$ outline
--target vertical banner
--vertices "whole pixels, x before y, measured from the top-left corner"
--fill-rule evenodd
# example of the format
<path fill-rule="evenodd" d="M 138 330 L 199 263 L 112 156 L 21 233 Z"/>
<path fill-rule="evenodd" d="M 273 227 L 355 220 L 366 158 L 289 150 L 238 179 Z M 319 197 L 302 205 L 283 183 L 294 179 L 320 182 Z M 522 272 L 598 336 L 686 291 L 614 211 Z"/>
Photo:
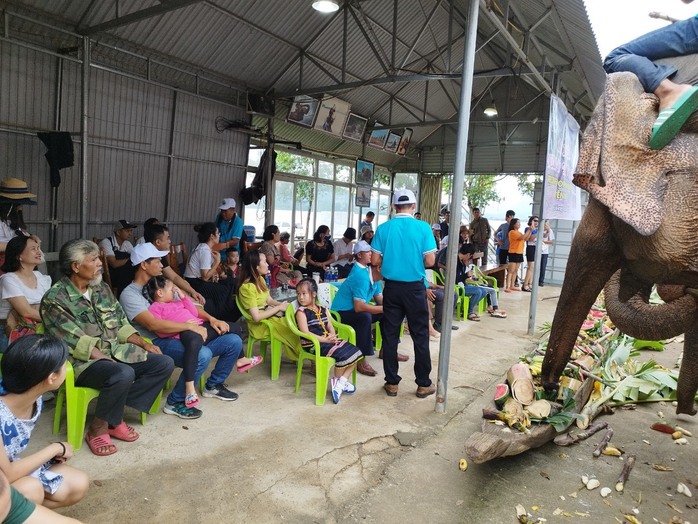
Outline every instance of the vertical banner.
<path fill-rule="evenodd" d="M 563 102 L 556 95 L 551 95 L 549 124 L 545 174 L 545 188 L 544 215 L 545 219 L 558 219 L 581 220 L 581 213 L 580 188 L 573 185 L 572 179 L 578 158 L 579 150 L 579 125 L 576 121 L 568 112 Z"/>

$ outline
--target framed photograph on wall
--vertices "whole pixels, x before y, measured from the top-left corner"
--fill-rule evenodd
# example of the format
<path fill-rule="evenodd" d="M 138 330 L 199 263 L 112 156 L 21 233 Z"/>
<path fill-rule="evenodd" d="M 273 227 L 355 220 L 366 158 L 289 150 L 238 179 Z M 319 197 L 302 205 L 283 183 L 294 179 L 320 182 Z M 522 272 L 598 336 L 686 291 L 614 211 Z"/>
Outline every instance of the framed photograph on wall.
<path fill-rule="evenodd" d="M 405 155 L 410 142 L 413 131 L 411 128 L 406 128 L 403 133 L 397 150 L 397 154 L 401 155 Z"/>
<path fill-rule="evenodd" d="M 368 145 L 375 148 L 380 149 L 384 149 L 390 130 L 388 129 L 380 129 L 376 130 L 373 130 L 370 135 L 368 141 Z M 376 125 L 380 125 L 378 122 Z"/>
<path fill-rule="evenodd" d="M 321 102 L 317 112 L 317 116 L 313 127 L 314 129 L 326 132 L 341 138 L 351 109 L 351 104 L 335 97 L 325 96 Z"/>
<path fill-rule="evenodd" d="M 370 206 L 371 198 L 371 187 L 356 186 L 355 203 L 355 207 L 366 207 Z"/>
<path fill-rule="evenodd" d="M 317 99 L 303 95 L 295 97 L 290 109 L 287 119 L 288 122 L 307 127 L 312 127 L 314 122 L 320 101 Z"/>
<path fill-rule="evenodd" d="M 354 113 L 350 113 L 345 126 L 342 137 L 345 139 L 357 142 L 362 142 L 363 137 L 367 123 L 367 118 L 362 117 Z"/>
<path fill-rule="evenodd" d="M 372 186 L 373 182 L 374 167 L 374 163 L 372 162 L 361 159 L 357 159 L 356 164 L 356 184 L 366 186 Z"/>
<path fill-rule="evenodd" d="M 385 150 L 394 153 L 396 153 L 401 140 L 401 136 L 391 131 L 388 136 L 385 147 Z"/>

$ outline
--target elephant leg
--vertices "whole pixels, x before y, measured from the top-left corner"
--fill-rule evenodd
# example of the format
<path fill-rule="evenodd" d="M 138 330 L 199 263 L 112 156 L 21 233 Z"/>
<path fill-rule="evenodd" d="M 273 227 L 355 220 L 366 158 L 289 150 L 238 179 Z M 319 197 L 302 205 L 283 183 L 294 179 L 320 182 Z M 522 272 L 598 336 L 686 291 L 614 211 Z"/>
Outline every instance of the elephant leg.
<path fill-rule="evenodd" d="M 695 415 L 697 411 L 694 406 L 694 400 L 698 387 L 698 327 L 693 327 L 686 331 L 684 341 L 684 349 L 677 390 L 677 400 L 678 404 L 676 412 L 678 414 L 684 413 L 691 415 Z"/>
<path fill-rule="evenodd" d="M 611 220 L 609 211 L 597 201 L 591 198 L 582 220 L 573 240 L 560 296 L 554 318 L 542 369 L 542 382 L 544 387 L 549 390 L 557 389 L 559 377 L 568 361 L 582 323 L 595 300 L 607 281 L 621 266 L 620 250 L 611 233 Z"/>

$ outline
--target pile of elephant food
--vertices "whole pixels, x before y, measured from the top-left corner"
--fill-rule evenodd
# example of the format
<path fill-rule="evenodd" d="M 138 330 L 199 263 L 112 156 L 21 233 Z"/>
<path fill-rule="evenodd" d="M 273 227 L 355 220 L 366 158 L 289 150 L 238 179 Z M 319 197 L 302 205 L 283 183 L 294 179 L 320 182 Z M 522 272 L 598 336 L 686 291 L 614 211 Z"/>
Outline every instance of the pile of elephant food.
<path fill-rule="evenodd" d="M 495 409 L 483 409 L 483 418 L 506 423 L 509 427 L 524 433 L 528 433 L 532 422 L 552 425 L 557 433 L 564 432 L 574 421 L 581 430 L 587 428 L 596 416 L 605 411 L 612 411 L 613 407 L 644 402 L 675 401 L 678 381 L 678 371 L 665 368 L 652 360 L 639 362 L 640 349 L 663 350 L 663 342 L 641 341 L 625 335 L 615 328 L 603 308 L 603 295 L 600 295 L 581 327 L 572 355 L 561 377 L 559 391 L 551 393 L 544 390 L 541 381 L 541 371 L 547 340 L 542 342 L 533 353 L 522 356 L 519 363 L 512 366 L 507 373 L 506 382 L 497 385 L 494 395 Z M 591 381 L 593 385 L 588 396 L 583 397 L 580 405 L 580 388 Z"/>

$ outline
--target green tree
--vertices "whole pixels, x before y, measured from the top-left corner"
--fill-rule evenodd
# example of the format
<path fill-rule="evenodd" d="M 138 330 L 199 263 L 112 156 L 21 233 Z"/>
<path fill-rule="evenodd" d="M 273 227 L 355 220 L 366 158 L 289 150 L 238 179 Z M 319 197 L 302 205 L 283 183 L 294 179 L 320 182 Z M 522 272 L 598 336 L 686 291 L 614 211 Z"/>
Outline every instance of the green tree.
<path fill-rule="evenodd" d="M 501 199 L 495 189 L 496 183 L 504 178 L 503 176 L 493 175 L 466 175 L 464 179 L 463 196 L 462 201 L 467 204 L 470 215 L 474 207 L 478 207 L 484 210 L 489 202 L 497 202 Z M 452 194 L 453 176 L 447 176 L 443 178 L 443 191 L 447 194 Z"/>
<path fill-rule="evenodd" d="M 542 175 L 535 175 L 523 174 L 517 176 L 517 182 L 518 188 L 521 194 L 533 198 L 534 194 L 534 186 L 536 182 L 542 182 Z"/>

